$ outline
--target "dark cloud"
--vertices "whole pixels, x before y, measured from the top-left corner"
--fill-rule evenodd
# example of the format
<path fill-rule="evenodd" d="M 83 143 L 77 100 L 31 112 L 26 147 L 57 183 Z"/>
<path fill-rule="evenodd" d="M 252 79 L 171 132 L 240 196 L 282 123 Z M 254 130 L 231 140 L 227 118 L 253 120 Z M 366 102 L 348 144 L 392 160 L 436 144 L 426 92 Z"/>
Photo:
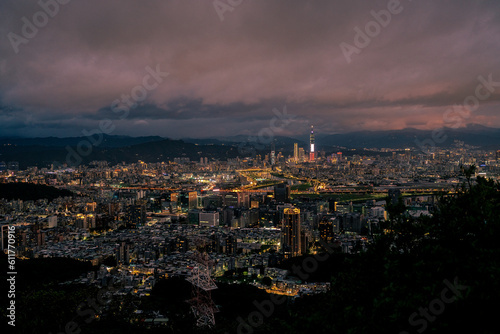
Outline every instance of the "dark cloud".
<path fill-rule="evenodd" d="M 354 45 L 355 27 L 363 28 L 374 19 L 371 12 L 387 9 L 389 0 L 362 1 L 358 0 L 331 1 L 245 0 L 231 11 L 226 11 L 222 22 L 211 1 L 80 1 L 60 5 L 56 14 L 15 52 L 9 40 L 9 33 L 22 34 L 24 16 L 31 22 L 41 8 L 36 1 L 3 1 L 0 5 L 0 119 L 1 135 L 79 135 L 81 130 L 96 128 L 103 117 L 115 121 L 115 134 L 150 134 L 177 137 L 195 137 L 259 133 L 274 117 L 273 108 L 283 109 L 284 104 L 297 119 L 281 130 L 284 134 L 307 130 L 306 122 L 314 123 L 318 130 L 333 133 L 364 129 L 433 128 L 443 126 L 443 114 L 450 106 L 462 104 L 467 96 L 474 95 L 479 76 L 487 77 L 491 73 L 495 82 L 500 80 L 500 45 L 497 38 L 500 32 L 500 2 L 493 0 L 460 1 L 444 0 L 401 1 L 402 11 L 391 17 L 391 22 L 347 63 L 339 45 L 343 42 Z M 121 120 L 111 110 L 114 101 L 132 93 L 135 87 L 142 85 L 149 68 L 158 66 L 170 74 Z M 472 115 L 467 121 L 499 127 L 500 86 Z"/>

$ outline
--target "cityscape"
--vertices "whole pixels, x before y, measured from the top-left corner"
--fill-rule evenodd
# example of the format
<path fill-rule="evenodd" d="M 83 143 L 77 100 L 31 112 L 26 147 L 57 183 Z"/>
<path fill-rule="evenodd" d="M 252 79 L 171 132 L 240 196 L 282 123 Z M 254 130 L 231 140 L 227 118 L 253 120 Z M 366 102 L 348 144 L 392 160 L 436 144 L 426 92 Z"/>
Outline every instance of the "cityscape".
<path fill-rule="evenodd" d="M 446 1 L 348 3 L 223 0 L 195 3 L 189 1 L 139 5 L 131 1 L 83 4 L 59 0 L 42 0 L 33 4 L 12 2 L 1 3 L 0 92 L 0 214 L 3 293 L 2 320 L 7 333 L 280 333 L 453 333 L 466 330 L 475 333 L 498 333 L 495 306 L 500 296 L 500 143 L 498 45 L 493 40 L 500 29 L 499 4 L 486 1 L 459 4 Z"/>

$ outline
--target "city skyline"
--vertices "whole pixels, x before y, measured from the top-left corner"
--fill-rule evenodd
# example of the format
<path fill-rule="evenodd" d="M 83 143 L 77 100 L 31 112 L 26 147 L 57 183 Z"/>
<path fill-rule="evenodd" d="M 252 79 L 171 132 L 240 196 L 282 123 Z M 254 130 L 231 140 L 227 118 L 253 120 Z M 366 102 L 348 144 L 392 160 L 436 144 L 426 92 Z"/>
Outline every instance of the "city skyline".
<path fill-rule="evenodd" d="M 4 326 L 17 333 L 291 333 L 455 333 L 466 330 L 480 334 L 497 332 L 495 304 L 500 297 L 497 275 L 500 271 L 500 87 L 500 0 L 314 0 L 179 0 L 157 1 L 107 0 L 5 0 L 0 2 L 0 251 L 5 299 L 1 312 Z"/>
<path fill-rule="evenodd" d="M 500 80 L 497 36 L 500 30 L 499 3 L 492 1 L 472 1 L 465 3 L 446 1 L 374 1 L 369 3 L 327 2 L 274 3 L 238 1 L 221 9 L 211 2 L 195 3 L 174 1 L 146 6 L 131 2 L 58 3 L 49 1 L 40 3 L 2 2 L 0 34 L 2 41 L 0 49 L 0 132 L 6 136 L 78 136 L 99 127 L 101 120 L 113 120 L 113 135 L 157 135 L 174 138 L 251 135 L 278 123 L 272 119 L 277 115 L 291 115 L 290 121 L 273 134 L 287 136 L 293 133 L 306 134 L 311 121 L 321 133 L 344 133 L 357 130 L 383 130 L 408 128 L 435 129 L 445 126 L 462 127 L 471 123 L 500 128 L 498 84 Z"/>
<path fill-rule="evenodd" d="M 19 160 L 0 161 L 0 221 L 3 257 L 8 264 L 8 325 L 25 332 L 33 329 L 44 334 L 71 327 L 84 333 L 117 329 L 146 333 L 192 331 L 197 327 L 213 332 L 249 333 L 253 327 L 276 334 L 288 328 L 331 329 L 334 334 L 360 328 L 385 328 L 379 332 L 396 332 L 406 328 L 458 328 L 463 313 L 479 313 L 469 321 L 476 326 L 477 316 L 489 310 L 474 303 L 477 289 L 485 288 L 482 306 L 498 297 L 489 290 L 496 277 L 484 274 L 498 267 L 496 238 L 499 224 L 500 150 L 473 146 L 456 139 L 450 147 L 436 147 L 432 153 L 415 148 L 324 151 L 321 145 L 311 156 L 303 150 L 316 142 L 312 135 L 309 142 L 289 144 L 288 153 L 273 145 L 251 155 L 228 157 L 227 152 L 238 153 L 235 144 L 203 145 L 166 140 L 127 146 L 124 137 L 116 150 L 104 147 L 74 164 L 48 160 L 45 154 L 26 153 L 29 146 L 16 146 L 16 140 L 2 145 L 4 151 L 19 150 Z M 442 296 L 440 282 L 468 294 L 442 317 L 432 324 L 425 323 L 427 313 L 415 312 L 420 305 L 431 305 L 429 315 L 438 317 L 450 298 L 430 299 L 429 295 Z M 402 303 L 402 311 L 374 303 L 395 287 L 405 289 L 386 304 Z M 381 317 L 370 318 L 358 311 L 370 304 L 370 313 L 383 312 Z M 358 321 L 343 321 L 345 313 L 355 307 Z M 105 290 L 110 302 L 91 299 Z M 77 138 L 77 152 L 90 147 Z M 497 328 L 493 320 L 482 322 L 484 328 Z M 332 304 L 341 312 L 323 312 Z M 456 278 L 457 263 L 465 270 Z M 25 312 L 28 301 L 35 312 Z M 465 243 L 474 248 L 462 253 Z M 214 156 L 216 146 L 225 150 Z M 181 149 L 167 151 L 178 143 Z M 413 295 L 410 305 L 405 298 Z M 46 152 L 58 150 L 49 146 Z"/>

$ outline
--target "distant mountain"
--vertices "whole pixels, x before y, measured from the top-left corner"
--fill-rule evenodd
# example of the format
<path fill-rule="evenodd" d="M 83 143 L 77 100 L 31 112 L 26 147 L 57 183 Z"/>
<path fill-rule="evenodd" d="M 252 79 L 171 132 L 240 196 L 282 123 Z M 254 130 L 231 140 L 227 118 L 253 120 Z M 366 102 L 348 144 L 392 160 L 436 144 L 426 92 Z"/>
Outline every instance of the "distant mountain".
<path fill-rule="evenodd" d="M 457 129 L 447 128 L 443 128 L 441 134 L 434 130 L 420 130 L 411 128 L 400 130 L 378 131 L 363 131 L 341 134 L 328 135 L 321 137 L 317 140 L 318 145 L 338 146 L 352 148 L 401 148 L 418 147 L 420 143 L 430 140 L 438 147 L 449 147 L 453 145 L 455 140 L 463 141 L 465 144 L 487 148 L 491 148 L 500 147 L 500 129 L 486 127 L 473 124 L 466 127 Z"/>
<path fill-rule="evenodd" d="M 183 157 L 188 158 L 192 161 L 199 161 L 201 157 L 205 157 L 224 160 L 237 157 L 237 148 L 232 146 L 216 145 L 200 145 L 186 142 L 182 140 L 178 140 L 164 139 L 165 140 L 144 143 L 123 147 L 108 149 L 99 149 L 88 158 L 94 160 L 106 160 L 113 163 L 122 161 L 131 162 L 136 162 L 140 160 L 147 162 L 159 162 L 172 160 L 177 157 Z"/>
<path fill-rule="evenodd" d="M 223 141 L 218 139 L 212 138 L 200 138 L 202 139 L 194 138 L 184 138 L 182 140 L 188 143 L 191 143 L 201 145 L 216 145 L 227 144 L 227 141 Z M 237 144 L 237 142 L 235 142 L 231 144 Z"/>
<path fill-rule="evenodd" d="M 474 146 L 478 146 L 487 149 L 496 149 L 500 148 L 500 129 L 487 127 L 475 124 L 470 124 L 465 127 L 457 129 L 447 128 L 440 129 L 441 132 L 434 130 L 421 130 L 410 128 L 399 130 L 377 131 L 360 131 L 341 134 L 335 134 L 329 135 L 316 132 L 315 139 L 317 150 L 323 150 L 327 152 L 332 152 L 341 148 L 353 149 L 374 148 L 420 148 L 420 146 L 431 143 L 437 147 L 451 147 L 455 144 L 455 140 L 462 141 L 466 144 Z M 213 143 L 219 142 L 223 142 L 240 145 L 245 142 L 245 146 L 253 146 L 262 149 L 269 150 L 270 146 L 269 140 L 265 139 L 259 142 L 258 137 L 249 137 L 257 139 L 256 141 L 248 141 L 249 136 L 232 136 L 230 137 L 220 137 L 209 139 L 204 139 L 205 142 L 213 141 Z M 293 144 L 296 143 L 307 150 L 309 142 L 309 135 L 295 138 L 283 137 L 278 136 L 273 138 L 277 151 L 291 153 L 293 150 Z"/>
<path fill-rule="evenodd" d="M 274 136 L 270 137 L 266 136 L 259 137 L 259 134 L 253 135 L 243 135 L 224 137 L 219 137 L 208 139 L 204 139 L 197 141 L 193 139 L 193 142 L 201 143 L 205 142 L 206 143 L 210 142 L 215 144 L 218 143 L 220 144 L 223 143 L 227 145 L 246 146 L 250 146 L 260 150 L 264 148 L 270 148 L 272 143 L 274 143 L 276 151 L 293 151 L 293 147 L 294 143 L 298 143 L 299 147 L 303 147 L 308 144 L 301 139 L 294 138 L 290 137 L 278 136 Z"/>
<path fill-rule="evenodd" d="M 107 138 L 107 145 L 90 146 L 87 138 L 82 138 L 76 142 L 71 138 L 62 138 L 59 145 L 53 146 L 4 144 L 0 146 L 0 161 L 19 161 L 21 169 L 30 166 L 48 167 L 52 164 L 59 165 L 66 163 L 70 165 L 86 164 L 95 160 L 105 160 L 111 163 L 125 162 L 129 163 L 141 160 L 147 162 L 155 162 L 168 161 L 178 157 L 186 157 L 193 161 L 199 161 L 200 157 L 205 157 L 224 160 L 238 156 L 238 147 L 230 145 L 200 145 L 179 140 L 164 139 L 156 140 L 161 137 L 139 137 L 135 138 L 129 137 L 115 136 L 119 138 Z M 42 138 L 39 142 L 51 143 L 51 139 L 46 141 Z M 123 145 L 134 141 L 140 143 L 132 145 Z M 114 147 L 109 144 L 113 143 Z"/>
<path fill-rule="evenodd" d="M 90 147 L 81 143 L 88 143 L 88 138 L 84 137 L 58 138 L 54 137 L 42 138 L 0 138 L 0 162 L 19 161 L 21 169 L 30 166 L 45 167 L 54 163 L 58 165 L 69 161 L 73 164 L 88 163 L 94 160 L 106 160 L 111 163 L 144 161 L 149 162 L 169 161 L 177 157 L 185 157 L 198 162 L 201 156 L 211 159 L 225 160 L 229 158 L 252 156 L 256 154 L 263 156 L 269 153 L 271 145 L 270 138 L 261 138 L 257 136 L 240 136 L 178 140 L 167 139 L 157 136 L 140 137 L 112 136 L 104 135 L 100 144 Z M 412 129 L 381 131 L 361 131 L 343 134 L 324 135 L 316 132 L 316 146 L 319 151 L 333 152 L 341 148 L 346 155 L 355 154 L 371 154 L 370 151 L 358 151 L 364 148 L 419 148 L 420 143 L 430 143 L 438 147 L 452 147 L 456 139 L 466 144 L 489 149 L 500 149 L 500 129 L 490 128 L 479 125 L 469 125 L 460 129 L 443 128 L 441 135 L 435 131 Z M 285 156 L 293 154 L 293 144 L 297 143 L 308 152 L 308 140 L 278 136 L 272 138 L 277 152 L 282 152 Z"/>
<path fill-rule="evenodd" d="M 62 138 L 56 137 L 34 138 L 0 138 L 0 146 L 3 145 L 32 146 L 58 147 L 75 146 L 83 140 L 88 140 L 87 137 L 82 136 L 80 137 L 68 137 Z M 99 147 L 121 147 L 144 143 L 164 140 L 164 138 L 157 136 L 131 137 L 127 136 L 111 135 L 102 134 L 102 139 L 95 134 L 93 139 L 96 141 L 100 141 Z"/>
<path fill-rule="evenodd" d="M 403 148 L 418 147 L 420 143 L 431 138 L 437 147 L 449 147 L 453 146 L 455 140 L 463 141 L 465 144 L 487 148 L 491 148 L 500 147 L 500 129 L 486 127 L 481 125 L 471 124 L 465 127 L 457 129 L 447 128 L 442 128 L 442 135 L 435 130 L 421 130 L 410 128 L 399 130 L 377 131 L 361 131 L 339 134 L 321 134 L 316 131 L 315 136 L 316 147 L 320 150 L 330 151 L 343 147 L 352 149 L 373 148 Z M 282 149 L 288 151 L 293 150 L 293 144 L 296 142 L 302 147 L 306 148 L 309 143 L 309 135 L 295 138 L 283 137 L 273 137 L 277 150 Z M 207 141 L 227 142 L 234 143 L 246 142 L 250 136 L 232 136 L 230 137 L 219 137 L 211 139 L 203 139 Z M 270 146 L 269 141 L 265 138 L 266 146 Z M 439 142 L 442 137 L 443 141 Z"/>

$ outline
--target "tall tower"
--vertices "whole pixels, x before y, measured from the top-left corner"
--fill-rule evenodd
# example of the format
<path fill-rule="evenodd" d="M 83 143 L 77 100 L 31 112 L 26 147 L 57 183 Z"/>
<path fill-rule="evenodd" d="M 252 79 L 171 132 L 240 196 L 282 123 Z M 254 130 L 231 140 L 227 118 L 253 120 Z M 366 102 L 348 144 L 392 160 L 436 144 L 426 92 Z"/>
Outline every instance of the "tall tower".
<path fill-rule="evenodd" d="M 294 162 L 297 163 L 299 159 L 299 156 L 298 143 L 294 143 Z"/>
<path fill-rule="evenodd" d="M 196 263 L 192 270 L 190 277 L 185 279 L 193 285 L 192 292 L 193 298 L 187 301 L 191 304 L 191 309 L 197 319 L 196 324 L 199 327 L 207 327 L 212 328 L 215 324 L 215 318 L 214 313 L 218 312 L 218 309 L 212 300 L 211 295 L 211 290 L 218 289 L 211 275 L 211 271 L 214 265 L 214 261 L 210 258 L 206 252 L 201 253 L 197 250 L 193 255 L 192 258 Z M 196 240 L 200 249 L 205 247 L 205 241 L 200 240 Z"/>
<path fill-rule="evenodd" d="M 314 132 L 313 127 L 311 124 L 310 142 L 310 157 L 309 159 L 311 162 L 315 160 L 315 145 Z"/>
<path fill-rule="evenodd" d="M 284 208 L 284 217 L 282 223 L 282 245 L 285 258 L 295 257 L 301 255 L 301 242 L 300 209 L 296 208 Z"/>

